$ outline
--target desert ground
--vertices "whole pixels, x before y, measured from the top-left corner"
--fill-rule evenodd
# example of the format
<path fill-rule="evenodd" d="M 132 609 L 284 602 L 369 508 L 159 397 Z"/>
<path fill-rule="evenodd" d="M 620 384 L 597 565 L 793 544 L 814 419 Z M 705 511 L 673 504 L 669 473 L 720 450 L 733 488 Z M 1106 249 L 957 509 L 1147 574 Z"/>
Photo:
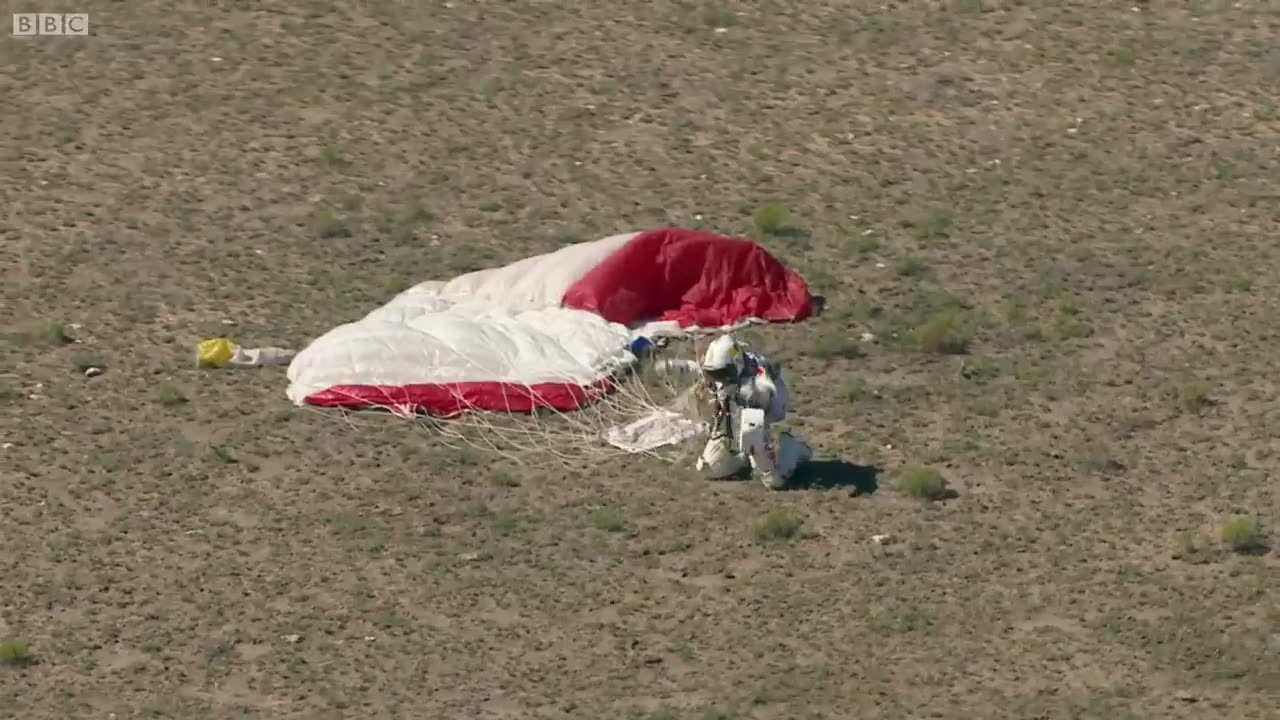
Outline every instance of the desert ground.
<path fill-rule="evenodd" d="M 91 37 L 0 37 L 0 308 L 0 578 L 0 716 L 28 718 L 1280 718 L 1280 565 L 1266 534 L 1280 519 L 1276 357 L 1280 246 L 1280 5 L 1258 1 L 651 2 L 503 0 L 221 3 L 91 2 L 58 9 L 91 13 Z M 782 362 L 794 398 L 788 425 L 815 447 L 816 463 L 778 494 L 754 482 L 707 482 L 688 464 L 629 457 L 550 468 L 443 444 L 420 424 L 392 418 L 351 423 L 289 403 L 283 369 L 197 370 L 193 348 L 205 337 L 298 348 L 336 324 L 357 319 L 408 286 L 622 232 L 668 224 L 758 239 L 828 300 L 824 313 L 800 323 L 750 329 L 743 337 Z"/>

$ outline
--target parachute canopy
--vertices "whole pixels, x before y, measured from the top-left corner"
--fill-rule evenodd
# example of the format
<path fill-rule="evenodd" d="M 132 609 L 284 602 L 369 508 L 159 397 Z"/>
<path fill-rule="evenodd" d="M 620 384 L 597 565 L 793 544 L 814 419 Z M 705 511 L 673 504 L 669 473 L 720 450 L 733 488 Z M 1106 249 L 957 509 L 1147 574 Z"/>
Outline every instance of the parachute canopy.
<path fill-rule="evenodd" d="M 402 413 L 451 417 L 469 410 L 522 413 L 542 408 L 571 412 L 606 395 L 615 374 L 637 360 L 631 348 L 638 339 L 738 327 L 749 323 L 798 321 L 810 316 L 814 304 L 805 280 L 752 241 L 687 229 L 665 228 L 579 243 L 500 267 L 471 272 L 446 281 L 427 281 L 408 289 L 360 320 L 335 327 L 302 350 L 290 364 L 288 396 L 295 404 L 348 409 L 386 408 Z"/>

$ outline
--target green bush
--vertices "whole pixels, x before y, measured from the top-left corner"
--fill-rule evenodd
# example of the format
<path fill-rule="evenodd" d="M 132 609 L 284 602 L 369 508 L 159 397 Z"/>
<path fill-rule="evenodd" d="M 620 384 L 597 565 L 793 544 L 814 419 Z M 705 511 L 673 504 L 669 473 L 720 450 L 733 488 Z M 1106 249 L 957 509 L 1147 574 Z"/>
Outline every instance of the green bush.
<path fill-rule="evenodd" d="M 35 658 L 28 644 L 23 642 L 11 642 L 0 642 L 0 664 L 11 666 L 22 667 L 28 666 L 35 663 Z"/>
<path fill-rule="evenodd" d="M 972 341 L 964 331 L 959 316 L 954 312 L 944 312 L 916 329 L 915 337 L 920 350 L 929 354 L 958 355 L 967 354 Z"/>
<path fill-rule="evenodd" d="M 1263 533 L 1260 525 L 1256 521 L 1244 518 L 1238 518 L 1230 521 L 1223 526 L 1221 536 L 1224 543 L 1234 551 L 1239 552 L 1246 552 L 1263 548 Z"/>
<path fill-rule="evenodd" d="M 763 235 L 775 235 L 786 227 L 789 218 L 787 210 L 779 203 L 768 203 L 756 210 L 753 216 L 753 223 L 757 232 Z"/>
<path fill-rule="evenodd" d="M 767 542 L 790 539 L 798 535 L 804 521 L 783 509 L 775 509 L 753 527 L 753 536 L 759 542 Z"/>
<path fill-rule="evenodd" d="M 948 486 L 946 480 L 939 471 L 929 468 L 917 468 L 907 472 L 900 482 L 900 489 L 908 495 L 929 501 L 944 498 L 948 493 Z"/>

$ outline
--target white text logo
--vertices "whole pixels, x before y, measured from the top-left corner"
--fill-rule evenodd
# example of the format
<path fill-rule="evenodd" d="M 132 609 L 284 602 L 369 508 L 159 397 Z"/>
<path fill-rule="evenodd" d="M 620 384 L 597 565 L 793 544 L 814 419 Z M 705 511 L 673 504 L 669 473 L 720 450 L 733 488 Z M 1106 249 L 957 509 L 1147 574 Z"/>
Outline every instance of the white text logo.
<path fill-rule="evenodd" d="M 89 14 L 77 13 L 14 13 L 13 18 L 13 36 L 39 36 L 54 35 L 85 36 L 89 35 Z"/>

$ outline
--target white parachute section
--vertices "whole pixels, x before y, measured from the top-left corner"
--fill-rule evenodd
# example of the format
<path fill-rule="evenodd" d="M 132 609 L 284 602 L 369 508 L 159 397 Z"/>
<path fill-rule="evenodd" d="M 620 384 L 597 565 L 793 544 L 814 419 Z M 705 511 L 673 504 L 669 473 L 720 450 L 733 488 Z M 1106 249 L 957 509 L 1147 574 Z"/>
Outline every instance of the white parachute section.
<path fill-rule="evenodd" d="M 302 406 L 309 410 L 335 419 L 358 431 L 370 430 L 386 419 L 415 423 L 443 446 L 456 450 L 472 450 L 527 466 L 561 465 L 575 467 L 623 456 L 641 456 L 669 463 L 685 459 L 684 444 L 708 431 L 710 416 L 702 376 L 696 359 L 699 342 L 685 340 L 665 342 L 642 352 L 611 378 L 610 389 L 596 401 L 566 412 L 546 405 L 531 412 L 502 412 L 483 407 L 469 407 L 449 418 L 418 413 L 398 403 L 372 404 L 361 410 Z M 466 405 L 465 392 L 454 394 L 460 405 Z"/>

